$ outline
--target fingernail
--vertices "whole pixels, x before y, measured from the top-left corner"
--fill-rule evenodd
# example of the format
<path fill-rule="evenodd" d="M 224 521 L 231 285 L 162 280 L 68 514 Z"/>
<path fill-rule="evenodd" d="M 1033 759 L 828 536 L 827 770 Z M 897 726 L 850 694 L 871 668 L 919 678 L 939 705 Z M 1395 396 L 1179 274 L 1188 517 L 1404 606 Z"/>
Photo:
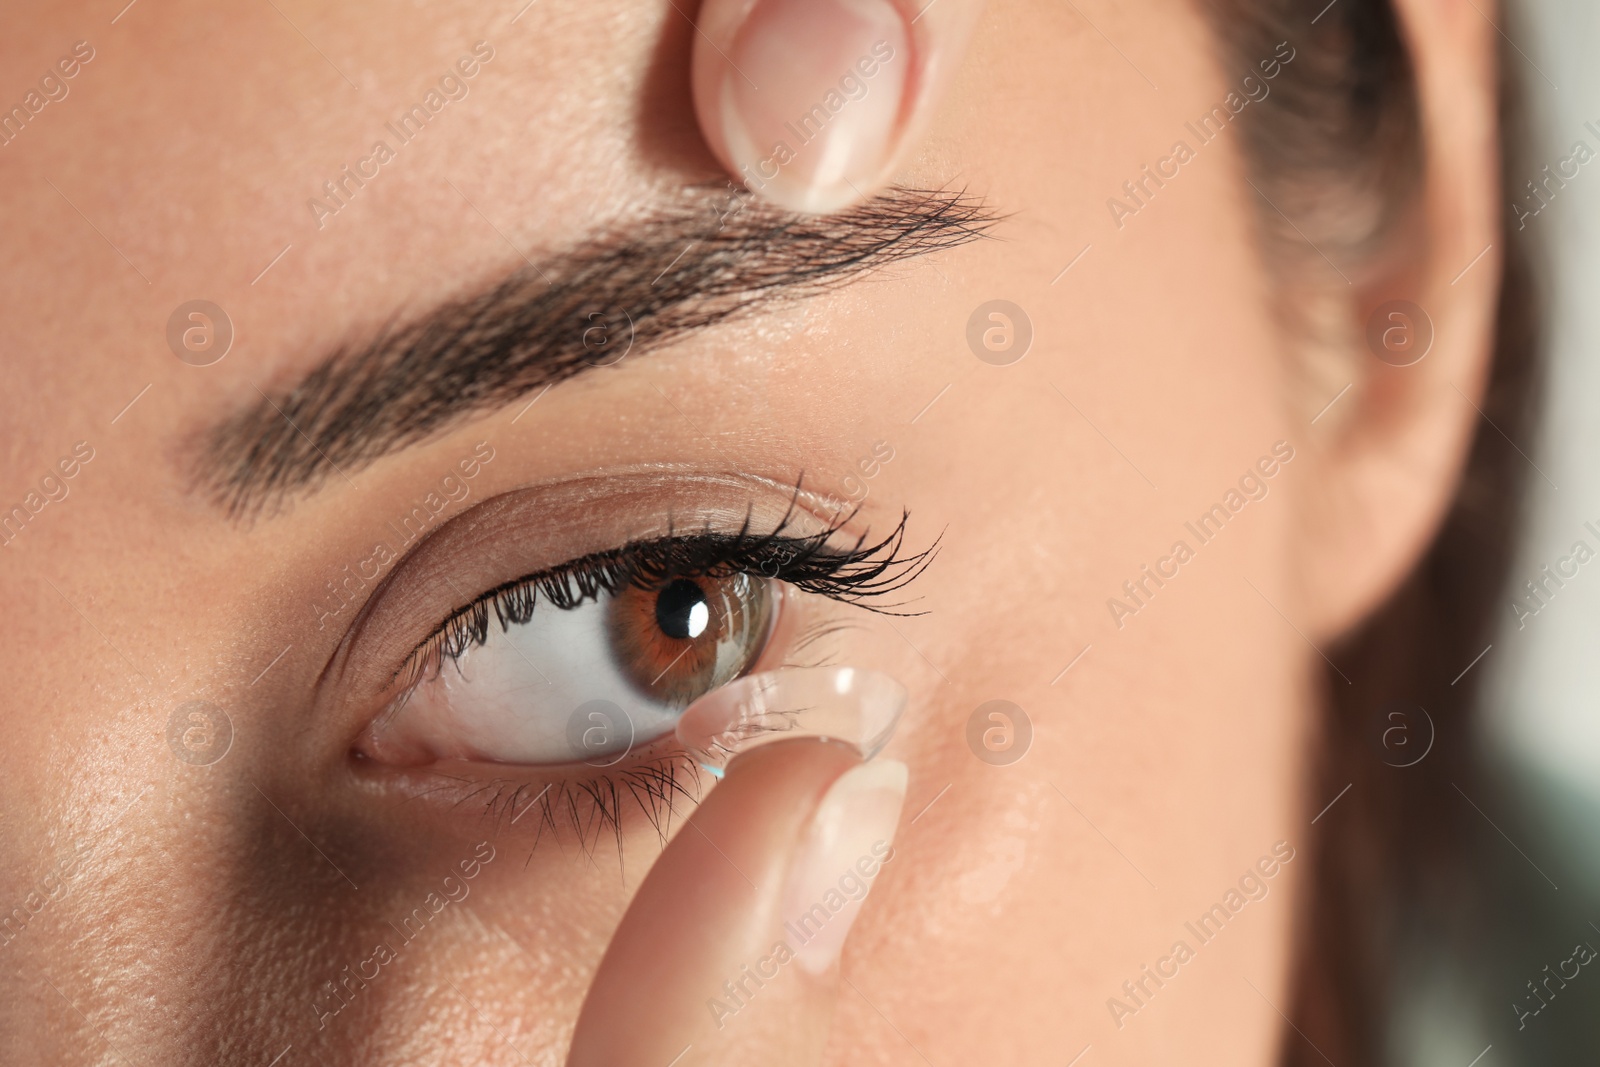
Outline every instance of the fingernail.
<path fill-rule="evenodd" d="M 908 27 L 898 7 L 889 0 L 758 0 L 734 39 L 721 95 L 724 138 L 733 163 L 751 191 L 793 210 L 815 213 L 834 211 L 855 201 L 877 184 L 891 157 L 911 59 Z"/>
<path fill-rule="evenodd" d="M 736 755 L 764 744 L 801 737 L 814 737 L 851 744 L 866 761 L 879 753 L 893 735 L 906 703 L 906 689 L 886 673 L 844 666 L 813 668 L 789 668 L 753 674 L 715 690 L 688 707 L 675 728 L 677 739 L 701 766 L 718 778 Z"/>
<path fill-rule="evenodd" d="M 784 938 L 795 950 L 795 960 L 811 974 L 823 974 L 838 961 L 845 939 L 869 890 L 893 856 L 892 844 L 906 793 L 908 768 L 901 761 L 881 760 L 857 766 L 837 779 L 824 795 L 799 844 L 787 880 L 781 911 Z"/>

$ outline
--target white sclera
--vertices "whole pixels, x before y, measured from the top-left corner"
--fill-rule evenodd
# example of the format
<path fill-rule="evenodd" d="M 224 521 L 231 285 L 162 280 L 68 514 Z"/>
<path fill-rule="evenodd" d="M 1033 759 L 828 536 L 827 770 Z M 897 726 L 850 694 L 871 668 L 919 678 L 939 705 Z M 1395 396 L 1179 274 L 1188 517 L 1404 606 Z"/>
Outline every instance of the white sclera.
<path fill-rule="evenodd" d="M 882 672 L 846 667 L 788 668 L 751 674 L 707 694 L 688 708 L 676 726 L 676 737 L 701 766 L 718 778 L 737 754 L 765 744 L 806 736 L 852 744 L 866 760 L 879 753 L 893 735 L 906 704 L 907 692 L 895 679 Z"/>
<path fill-rule="evenodd" d="M 630 746 L 661 738 L 672 731 L 679 713 L 673 705 L 641 694 L 618 667 L 606 622 L 608 596 L 563 612 L 541 603 L 528 621 L 505 630 L 491 621 L 484 644 L 470 649 L 417 688 L 391 727 L 411 744 L 423 746 L 433 758 L 472 759 L 532 765 L 620 759 Z M 607 744 L 575 749 L 569 733 L 573 717 L 592 701 L 606 701 L 625 720 L 606 724 Z"/>

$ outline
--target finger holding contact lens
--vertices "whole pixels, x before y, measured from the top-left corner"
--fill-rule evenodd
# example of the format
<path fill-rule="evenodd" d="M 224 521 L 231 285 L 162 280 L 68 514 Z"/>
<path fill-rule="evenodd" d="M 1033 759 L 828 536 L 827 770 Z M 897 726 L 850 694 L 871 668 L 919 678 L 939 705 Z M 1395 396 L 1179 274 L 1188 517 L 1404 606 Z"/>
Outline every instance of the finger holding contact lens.
<path fill-rule="evenodd" d="M 614 935 L 583 1006 L 567 1063 L 571 1067 L 625 1063 L 675 1063 L 680 1067 L 759 1063 L 774 1067 L 814 1067 L 822 1062 L 839 990 L 841 955 L 870 891 L 894 859 L 893 844 L 908 783 L 908 768 L 897 761 L 872 758 L 888 743 L 906 703 L 905 689 L 887 674 L 848 667 L 796 667 L 752 674 L 700 699 L 682 716 L 676 735 L 699 763 L 721 780 L 650 869 Z"/>

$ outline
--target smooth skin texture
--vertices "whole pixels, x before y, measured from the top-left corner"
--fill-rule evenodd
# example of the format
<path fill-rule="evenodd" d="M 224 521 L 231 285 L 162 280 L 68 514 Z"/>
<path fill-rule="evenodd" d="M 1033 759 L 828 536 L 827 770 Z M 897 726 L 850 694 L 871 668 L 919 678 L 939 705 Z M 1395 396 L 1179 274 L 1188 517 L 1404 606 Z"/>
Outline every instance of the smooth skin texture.
<path fill-rule="evenodd" d="M 360 628 L 361 606 L 316 625 L 327 586 L 482 440 L 495 449 L 449 520 L 490 499 L 599 476 L 584 521 L 542 525 L 533 506 L 518 536 L 472 539 L 431 567 L 474 596 L 491 557 L 525 555 L 528 572 L 660 527 L 665 515 L 602 486 L 620 468 L 807 482 L 837 495 L 878 441 L 891 443 L 858 519 L 880 530 L 909 508 L 918 548 L 941 536 L 938 561 L 912 587 L 921 616 L 873 622 L 843 652 L 906 683 L 911 709 L 888 753 L 911 773 L 896 845 L 847 943 L 823 1063 L 1062 1063 L 1090 1044 L 1095 1063 L 1269 1064 L 1279 1038 L 1299 866 L 1294 862 L 1120 1028 L 1106 1006 L 1278 842 L 1301 849 L 1326 801 L 1300 788 L 1326 644 L 1381 598 L 1422 550 L 1454 488 L 1483 378 L 1498 252 L 1450 282 L 1494 237 L 1493 27 L 1467 4 L 1401 0 L 1420 80 L 1428 165 L 1414 257 L 1377 278 L 1312 280 L 1348 308 L 1348 342 L 1334 344 L 1354 386 L 1325 418 L 1297 386 L 1305 342 L 1280 331 L 1236 141 L 1214 141 L 1120 231 L 1104 203 L 1230 89 L 1199 14 L 1181 4 L 1071 5 L 995 1 L 893 180 L 912 187 L 965 186 L 1007 217 L 990 241 L 911 261 L 802 304 L 768 310 L 472 419 L 249 524 L 230 520 L 191 485 L 202 430 L 300 375 L 330 347 L 562 249 L 687 184 L 723 180 L 714 135 L 702 138 L 690 86 L 698 34 L 673 5 L 612 0 L 587 5 L 251 6 L 34 4 L 10 13 L 2 100 L 22 101 L 33 76 L 86 39 L 95 56 L 0 154 L 4 233 L 4 502 L 20 502 L 82 440 L 94 456 L 0 553 L 0 591 L 8 607 L 0 778 L 0 905 L 31 916 L 0 948 L 0 1058 L 9 1062 L 561 1064 L 611 937 L 664 843 L 649 818 L 626 810 L 620 837 L 484 807 L 504 769 L 454 768 L 454 787 L 352 767 L 349 744 L 382 706 L 373 678 L 410 647 Z M 481 39 L 494 49 L 470 88 L 320 227 L 305 204 Z M 1105 604 L 1281 440 L 1296 457 L 1136 615 L 1117 626 Z M 1402 371 L 1377 364 L 1360 342 L 1366 311 L 1390 297 L 1423 302 L 1437 329 L 1428 359 Z M 228 357 L 207 368 L 180 363 L 165 343 L 171 310 L 196 297 L 222 304 L 238 332 Z M 998 297 L 1026 308 L 1035 336 L 1026 358 L 1003 368 L 977 361 L 964 339 L 972 310 Z M 225 707 L 235 733 L 227 756 L 206 767 L 177 761 L 166 737 L 172 709 L 194 699 Z M 965 740 L 974 709 L 1000 697 L 1027 710 L 1033 746 L 1010 767 L 980 762 Z M 451 874 L 466 886 L 334 1013 L 323 984 L 360 965 Z M 397 576 L 364 597 L 414 605 L 417 627 L 456 606 Z M 724 487 L 685 495 L 721 515 L 784 496 Z"/>

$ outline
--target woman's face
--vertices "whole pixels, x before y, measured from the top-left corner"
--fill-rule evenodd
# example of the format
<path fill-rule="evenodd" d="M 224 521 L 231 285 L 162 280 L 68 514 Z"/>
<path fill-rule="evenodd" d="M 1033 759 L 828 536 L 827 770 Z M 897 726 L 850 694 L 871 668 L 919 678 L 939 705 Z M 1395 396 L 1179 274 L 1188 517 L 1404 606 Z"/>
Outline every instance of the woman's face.
<path fill-rule="evenodd" d="M 589 979 L 633 890 L 708 780 L 665 750 L 658 702 L 628 706 L 641 748 L 610 766 L 544 766 L 582 708 L 655 671 L 671 598 L 651 587 L 631 607 L 541 611 L 429 675 L 403 708 L 393 700 L 448 619 L 495 587 L 642 539 L 775 528 L 879 541 L 907 514 L 901 560 L 938 545 L 931 563 L 869 609 L 823 596 L 719 585 L 754 622 L 698 667 L 667 661 L 649 685 L 691 695 L 752 664 L 832 662 L 889 671 L 909 689 L 908 713 L 888 752 L 911 768 L 900 835 L 847 948 L 832 1062 L 1062 1063 L 1092 1044 L 1095 1063 L 1142 1063 L 1206 1048 L 1217 1063 L 1265 1062 L 1281 1024 L 1290 920 L 1309 823 L 1298 784 L 1322 634 L 1298 582 L 1316 431 L 1274 319 L 1237 134 L 1197 128 L 1215 108 L 1268 91 L 1291 43 L 1252 73 L 1220 71 L 1201 18 L 1186 5 L 993 4 L 954 88 L 898 187 L 864 214 L 795 226 L 731 188 L 699 141 L 685 86 L 693 27 L 674 5 L 608 0 L 582 5 L 246 5 L 219 19 L 200 5 L 38 6 L 4 43 L 7 105 L 35 68 L 63 86 L 0 152 L 6 204 L 3 597 L 9 606 L 0 813 L 5 1059 L 65 1063 L 311 1063 L 560 1063 Z M 522 271 L 494 302 L 451 310 Z"/>

